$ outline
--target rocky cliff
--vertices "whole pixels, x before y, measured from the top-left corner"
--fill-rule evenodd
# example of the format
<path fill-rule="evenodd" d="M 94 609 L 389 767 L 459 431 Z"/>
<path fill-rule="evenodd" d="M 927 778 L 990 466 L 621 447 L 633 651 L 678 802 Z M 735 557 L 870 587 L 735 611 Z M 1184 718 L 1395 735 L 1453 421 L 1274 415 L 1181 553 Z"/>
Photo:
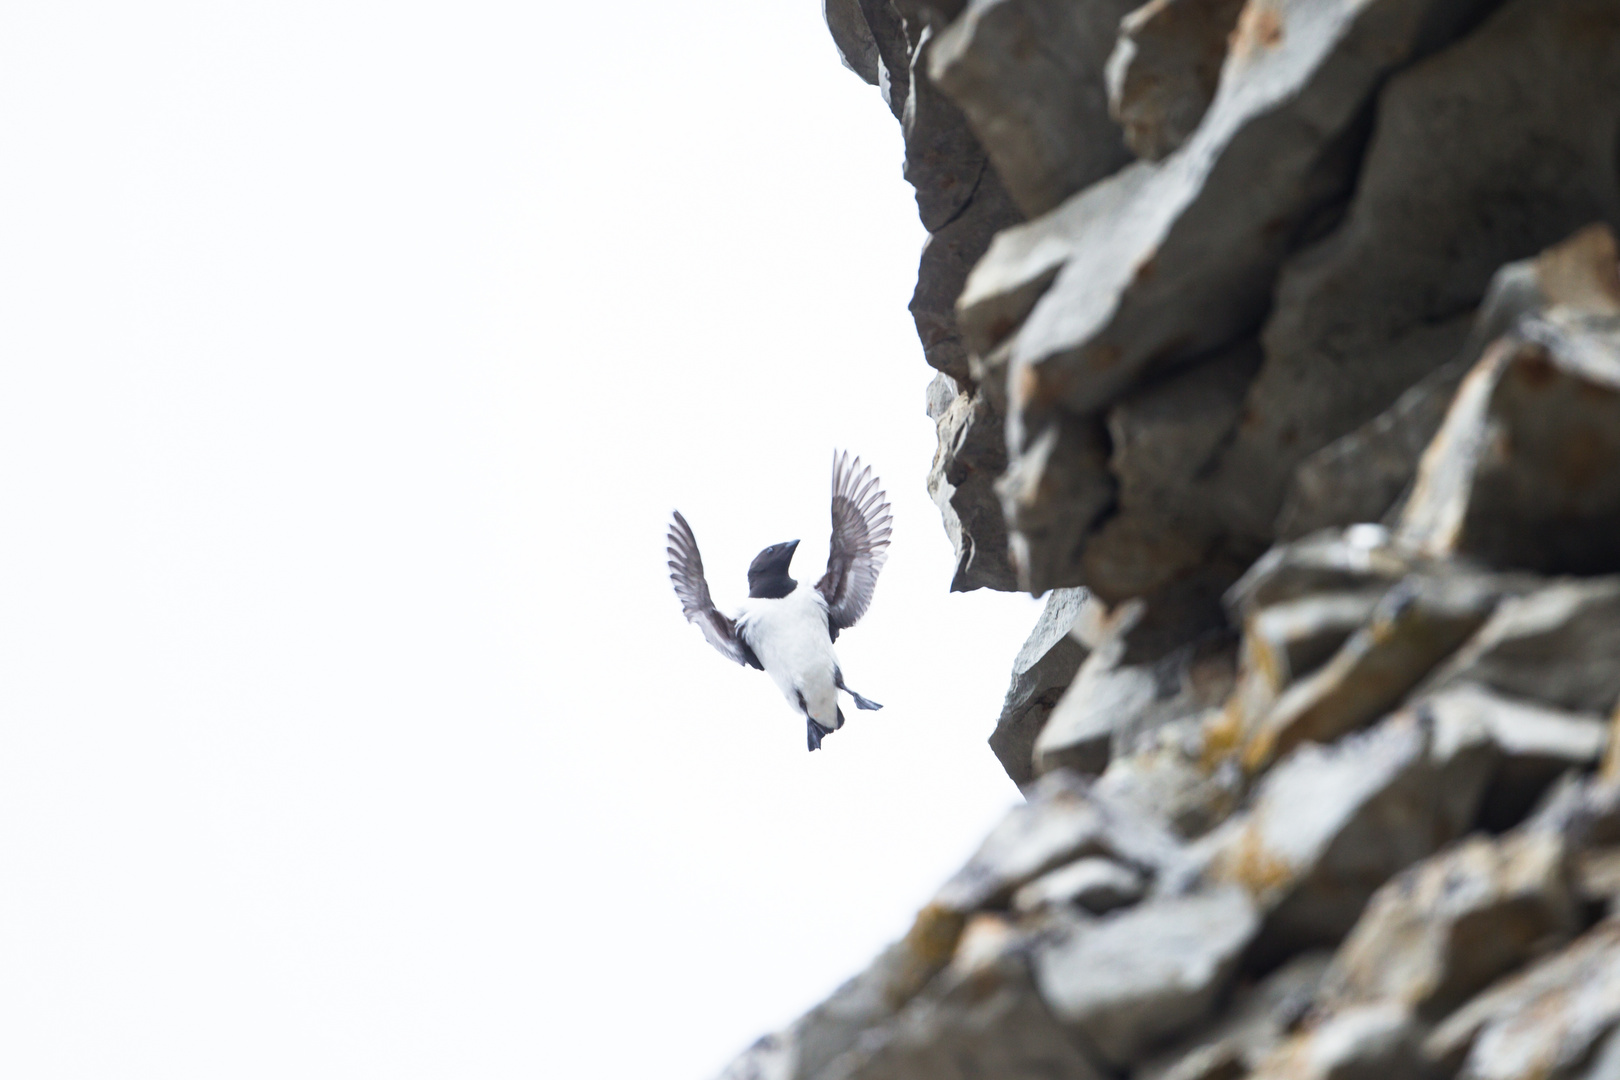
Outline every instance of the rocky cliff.
<path fill-rule="evenodd" d="M 903 128 L 906 168 L 928 236 L 911 308 L 929 365 L 939 448 L 928 482 L 958 556 L 954 588 L 1025 589 L 1049 599 L 1019 658 L 990 746 L 1027 796 L 920 914 L 912 931 L 822 1004 L 733 1063 L 727 1080 L 1239 1080 L 1620 1078 L 1620 471 L 1620 0 L 825 0 L 826 21 L 846 65 L 877 88 Z"/>

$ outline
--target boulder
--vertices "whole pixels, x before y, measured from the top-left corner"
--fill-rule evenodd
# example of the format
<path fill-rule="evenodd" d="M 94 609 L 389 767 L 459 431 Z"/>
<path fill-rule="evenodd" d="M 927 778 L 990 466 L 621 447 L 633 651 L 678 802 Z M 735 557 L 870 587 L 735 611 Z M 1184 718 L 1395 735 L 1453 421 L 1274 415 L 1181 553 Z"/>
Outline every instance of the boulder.
<path fill-rule="evenodd" d="M 1006 1080 L 1106 1080 L 1106 1075 L 1054 1020 L 1033 987 L 1026 960 L 1016 952 L 1008 952 L 948 980 L 948 986 L 913 1002 L 893 1020 L 869 1032 L 858 1045 L 820 1074 L 818 1080 Z"/>
<path fill-rule="evenodd" d="M 1089 650 L 1071 633 L 1088 599 L 1084 589 L 1053 589 L 1034 628 L 1015 659 L 1011 679 L 1001 714 L 988 742 L 1011 779 L 1022 785 L 1033 779 L 1032 754 L 1034 743 L 1058 700 L 1074 678 Z"/>
<path fill-rule="evenodd" d="M 1233 684 L 1235 652 L 1229 637 L 1207 630 L 1192 641 L 1160 656 L 1153 611 L 1140 599 L 1116 609 L 1100 639 L 1057 704 L 1033 745 L 1034 767 L 1038 774 L 1066 768 L 1090 775 L 1102 774 L 1115 754 L 1128 754 L 1157 727 L 1201 712 L 1225 699 Z M 1191 632 L 1197 623 L 1182 622 L 1186 614 L 1173 608 L 1172 622 Z"/>
<path fill-rule="evenodd" d="M 1337 529 L 1327 529 L 1273 548 L 1260 557 L 1225 595 L 1226 604 L 1237 620 L 1246 624 L 1265 608 L 1330 592 L 1370 592 L 1380 595 L 1419 565 L 1410 554 L 1392 544 L 1388 530 L 1376 525 L 1363 524 Z"/>
<path fill-rule="evenodd" d="M 1307 742 L 1282 759 L 1259 783 L 1252 806 L 1198 842 L 1208 880 L 1245 887 L 1265 914 L 1266 950 L 1279 951 L 1336 943 L 1355 923 L 1369 897 L 1392 876 L 1465 832 L 1474 818 L 1493 761 L 1488 749 L 1462 746 L 1447 757 L 1431 752 L 1431 727 L 1419 716 L 1407 711 L 1329 746 Z"/>
<path fill-rule="evenodd" d="M 1286 689 L 1253 729 L 1246 732 L 1241 761 L 1251 773 L 1262 769 L 1277 757 L 1306 741 L 1327 742 L 1368 723 L 1389 711 L 1438 663 L 1462 644 L 1489 616 L 1502 595 L 1504 583 L 1491 576 L 1459 572 L 1410 574 L 1378 601 L 1367 624 L 1355 632 L 1323 667 Z"/>
<path fill-rule="evenodd" d="M 1424 683 L 1423 693 L 1463 683 L 1473 683 L 1507 695 L 1581 713 L 1607 714 L 1620 698 L 1620 608 L 1620 575 L 1593 579 L 1557 581 L 1523 595 L 1505 600 L 1478 632 Z"/>
<path fill-rule="evenodd" d="M 1496 979 L 1568 939 L 1579 926 L 1565 837 L 1545 830 L 1521 830 L 1496 839 L 1477 835 L 1400 873 L 1375 894 L 1323 978 L 1317 1007 L 1330 1012 L 1389 1000 L 1432 1022 L 1441 1019 Z"/>
<path fill-rule="evenodd" d="M 1228 818 L 1246 792 L 1243 774 L 1233 761 L 1211 765 L 1207 759 L 1202 717 L 1192 717 L 1163 725 L 1132 752 L 1115 755 L 1094 786 L 1095 792 L 1160 824 L 1178 836 L 1189 840 L 1202 836 Z"/>
<path fill-rule="evenodd" d="M 1157 161 L 1183 144 L 1198 125 L 1215 94 L 1230 38 L 1243 5 L 1243 0 L 1151 0 L 1122 19 L 1118 42 L 1106 68 L 1109 110 L 1123 128 L 1126 141 L 1139 158 Z"/>
<path fill-rule="evenodd" d="M 1421 1026 L 1396 1002 L 1347 1007 L 1289 1041 L 1267 1058 L 1253 1073 L 1255 1080 L 1427 1080 L 1427 1071 L 1420 1052 Z"/>
<path fill-rule="evenodd" d="M 1016 890 L 1051 870 L 1089 855 L 1106 857 L 1150 876 L 1180 860 L 1180 846 L 1174 838 L 1151 822 L 1095 796 L 1085 781 L 1065 771 L 1042 777 L 1027 790 L 1028 802 L 1012 809 L 992 831 L 969 860 L 938 892 L 933 903 L 940 909 L 965 914 L 978 909 L 1005 907 Z"/>
<path fill-rule="evenodd" d="M 1279 536 L 1292 538 L 1331 526 L 1381 520 L 1393 513 L 1416 474 L 1419 460 L 1443 421 L 1459 382 L 1492 342 L 1511 331 L 1523 316 L 1554 307 L 1565 307 L 1602 315 L 1620 309 L 1614 236 L 1605 225 L 1589 226 L 1535 257 L 1503 266 L 1493 277 L 1461 353 L 1405 391 L 1388 410 L 1305 459 L 1297 469 L 1277 526 Z"/>
<path fill-rule="evenodd" d="M 1474 998 L 1439 1025 L 1423 1044 L 1424 1055 L 1437 1066 L 1466 1080 L 1548 1080 L 1576 1076 L 1605 1037 L 1620 1024 L 1620 921 L 1610 917 L 1567 948 L 1506 979 Z"/>
<path fill-rule="evenodd" d="M 1496 567 L 1588 574 L 1620 570 L 1620 316 L 1599 318 L 1554 311 L 1524 321 L 1516 332 L 1499 340 L 1466 376 L 1441 428 L 1424 455 L 1396 532 L 1401 542 L 1432 557 L 1460 556 Z"/>
<path fill-rule="evenodd" d="M 1013 899 L 1013 910 L 1028 913 L 1051 907 L 1073 905 L 1093 914 L 1101 914 L 1136 902 L 1144 894 L 1146 883 L 1141 872 L 1105 858 L 1091 857 L 1082 859 L 1044 875 L 1017 891 Z"/>
<path fill-rule="evenodd" d="M 1446 755 L 1472 744 L 1488 745 L 1496 760 L 1479 815 L 1479 825 L 1499 831 L 1522 821 L 1558 777 L 1571 769 L 1586 770 L 1598 763 L 1609 742 L 1609 724 L 1600 716 L 1566 712 L 1500 695 L 1470 683 L 1460 683 L 1421 699 L 1418 705 L 1434 722 L 1436 751 Z"/>
<path fill-rule="evenodd" d="M 962 14 L 940 35 L 928 69 L 933 80 L 961 106 L 1018 206 L 1028 215 L 1045 213 L 1075 192 L 1113 172 L 1130 158 L 1119 129 L 1109 114 L 1103 71 L 1121 18 L 1132 9 L 1135 0 L 1094 0 L 1083 5 L 1057 0 L 970 0 Z"/>
<path fill-rule="evenodd" d="M 1036 982 L 1053 1015 L 1099 1051 L 1112 1065 L 1123 1066 L 1142 1059 L 1151 1049 L 1206 1018 L 1235 972 L 1239 958 L 1258 928 L 1258 918 L 1249 897 L 1240 889 L 1226 888 L 1200 894 L 1157 899 L 1077 927 L 1063 937 L 1036 947 L 1034 962 Z"/>
<path fill-rule="evenodd" d="M 1232 1003 L 1221 1015 L 1177 1045 L 1142 1064 L 1133 1074 L 1134 1080 L 1240 1080 L 1259 1066 L 1281 1043 L 1307 1011 L 1330 956 L 1323 951 L 1301 953 L 1256 984 L 1235 988 Z"/>

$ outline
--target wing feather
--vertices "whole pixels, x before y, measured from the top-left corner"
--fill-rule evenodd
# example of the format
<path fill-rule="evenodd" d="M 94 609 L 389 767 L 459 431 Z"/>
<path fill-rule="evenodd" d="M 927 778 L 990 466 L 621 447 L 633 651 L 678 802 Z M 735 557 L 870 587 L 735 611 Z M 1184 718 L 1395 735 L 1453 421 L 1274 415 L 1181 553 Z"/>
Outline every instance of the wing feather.
<path fill-rule="evenodd" d="M 734 622 L 716 609 L 712 601 L 694 534 L 683 516 L 677 510 L 667 535 L 670 577 L 686 618 L 699 626 L 707 640 L 726 657 L 740 664 L 762 669 L 761 664 L 751 649 L 738 633 Z"/>
<path fill-rule="evenodd" d="M 847 453 L 835 453 L 832 486 L 832 532 L 827 570 L 816 586 L 829 605 L 829 631 L 835 641 L 840 630 L 856 624 L 870 605 L 877 578 L 885 562 L 891 534 L 892 515 L 885 494 L 870 467 L 862 467 L 859 457 L 851 459 Z"/>

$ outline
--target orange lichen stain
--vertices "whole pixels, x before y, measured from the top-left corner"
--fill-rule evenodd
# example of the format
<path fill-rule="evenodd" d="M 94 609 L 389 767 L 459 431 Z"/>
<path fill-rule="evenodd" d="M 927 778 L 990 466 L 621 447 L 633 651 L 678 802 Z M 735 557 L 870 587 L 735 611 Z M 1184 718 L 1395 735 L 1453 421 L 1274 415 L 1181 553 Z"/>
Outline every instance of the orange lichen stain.
<path fill-rule="evenodd" d="M 1242 731 L 1242 718 L 1238 695 L 1230 696 L 1222 710 L 1205 720 L 1202 727 L 1203 744 L 1199 767 L 1209 773 L 1232 756 L 1239 744 Z"/>
<path fill-rule="evenodd" d="M 1240 885 L 1258 901 L 1263 901 L 1291 885 L 1295 878 L 1295 870 L 1291 864 L 1267 848 L 1256 821 L 1250 821 L 1241 831 L 1234 842 L 1218 856 L 1212 868 L 1214 875 L 1220 880 Z"/>
<path fill-rule="evenodd" d="M 1276 48 L 1282 41 L 1284 34 L 1283 22 L 1275 0 L 1251 0 L 1245 6 L 1231 35 L 1229 53 L 1240 60 L 1251 59 L 1257 52 Z"/>
<path fill-rule="evenodd" d="M 1263 726 L 1248 739 L 1242 751 L 1241 762 L 1246 773 L 1252 776 L 1264 770 L 1276 757 L 1279 750 L 1276 730 Z"/>
<path fill-rule="evenodd" d="M 967 919 L 966 915 L 938 903 L 930 903 L 920 910 L 911 928 L 900 943 L 901 962 L 884 987 L 884 995 L 897 1010 L 908 1001 L 950 961 L 955 952 Z"/>

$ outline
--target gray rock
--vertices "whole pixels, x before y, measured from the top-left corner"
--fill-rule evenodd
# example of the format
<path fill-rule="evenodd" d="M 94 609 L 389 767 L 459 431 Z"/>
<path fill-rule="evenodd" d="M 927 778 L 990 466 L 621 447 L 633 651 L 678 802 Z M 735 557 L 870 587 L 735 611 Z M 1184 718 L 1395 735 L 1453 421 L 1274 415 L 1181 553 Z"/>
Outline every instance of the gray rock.
<path fill-rule="evenodd" d="M 1019 586 L 1008 555 L 1007 530 L 994 484 L 1006 462 L 1004 437 L 1000 418 L 982 387 L 957 394 L 935 418 L 938 447 L 928 478 L 928 490 L 940 510 L 946 532 L 956 553 L 956 567 L 951 583 L 952 591 L 969 591 L 981 587 L 1013 592 Z M 935 381 L 950 377 L 942 374 Z"/>
<path fill-rule="evenodd" d="M 1086 856 L 1103 856 L 1151 875 L 1180 860 L 1180 845 L 1157 825 L 1094 796 L 1082 779 L 1061 771 L 1039 779 L 1027 791 L 1027 804 L 1013 808 L 988 836 L 967 863 L 940 890 L 933 903 L 943 910 L 965 913 L 984 908 L 1005 906 L 1017 889 L 1049 871 Z"/>
<path fill-rule="evenodd" d="M 1332 745 L 1305 744 L 1283 759 L 1260 781 L 1252 807 L 1198 842 L 1209 880 L 1244 886 L 1266 914 L 1268 947 L 1288 949 L 1335 942 L 1354 925 L 1369 897 L 1392 876 L 1466 831 L 1475 814 L 1493 760 L 1485 748 L 1467 747 L 1447 758 L 1431 753 L 1428 727 L 1415 716 L 1405 712 Z"/>
<path fill-rule="evenodd" d="M 1001 956 L 952 981 L 950 987 L 912 1002 L 896 1019 L 866 1035 L 857 1047 L 833 1064 L 817 1080 L 1077 1080 L 1105 1080 L 1106 1074 L 1083 1053 L 1051 1016 L 1035 990 L 1025 961 L 1015 953 Z"/>
<path fill-rule="evenodd" d="M 931 29 L 922 29 L 911 61 L 912 71 L 902 123 L 905 140 L 904 177 L 914 187 L 921 221 L 930 234 L 937 231 L 962 213 L 979 187 L 982 176 L 989 167 L 987 157 L 957 106 L 947 98 L 927 75 L 929 55 L 938 43 Z"/>
<path fill-rule="evenodd" d="M 854 72 L 869 84 L 879 85 L 879 61 L 878 49 L 858 0 L 823 0 L 823 15 L 840 57 L 845 67 Z"/>
<path fill-rule="evenodd" d="M 1065 768 L 1090 775 L 1102 774 L 1115 754 L 1131 753 L 1143 738 L 1162 725 L 1200 713 L 1224 699 L 1233 687 L 1235 653 L 1226 638 L 1208 635 L 1159 656 L 1148 638 L 1154 637 L 1148 604 L 1138 599 L 1115 610 L 1108 627 L 1057 704 L 1033 745 L 1034 769 L 1039 774 Z M 1196 634 L 1196 623 L 1184 629 Z"/>
<path fill-rule="evenodd" d="M 1280 602 L 1258 610 L 1245 621 L 1235 690 L 1225 704 L 1225 713 L 1214 730 L 1220 732 L 1227 746 L 1235 749 L 1247 734 L 1256 731 L 1275 706 L 1280 695 L 1293 681 L 1313 673 L 1342 648 L 1352 634 L 1370 622 L 1378 603 L 1387 590 L 1376 588 L 1367 590 L 1322 592 Z"/>
<path fill-rule="evenodd" d="M 1133 1072 L 1133 1080 L 1239 1080 L 1253 1071 L 1278 1047 L 1310 1003 L 1329 960 L 1329 953 L 1314 951 L 1300 954 L 1256 985 L 1235 989 L 1231 1006 L 1205 1027 L 1178 1045 L 1145 1062 Z"/>
<path fill-rule="evenodd" d="M 1328 742 L 1385 714 L 1489 617 L 1506 588 L 1500 578 L 1460 572 L 1410 574 L 1378 601 L 1367 624 L 1355 632 L 1323 667 L 1286 689 L 1253 730 L 1245 732 L 1242 763 L 1251 772 L 1259 771 L 1282 754 L 1307 741 Z"/>
<path fill-rule="evenodd" d="M 1555 1080 L 1576 1075 L 1600 1043 L 1620 1022 L 1620 922 L 1610 917 L 1565 949 L 1482 993 L 1445 1020 L 1424 1042 L 1424 1055 L 1449 1074 L 1461 1067 L 1460 1080 Z"/>
<path fill-rule="evenodd" d="M 1427 1073 L 1420 1051 L 1421 1026 L 1396 1002 L 1347 1007 L 1278 1049 L 1253 1074 L 1256 1080 L 1425 1080 Z"/>
<path fill-rule="evenodd" d="M 1565 838 L 1549 831 L 1525 830 L 1496 839 L 1477 835 L 1402 872 L 1379 890 L 1337 954 L 1322 983 L 1318 1006 L 1333 1013 L 1350 1006 L 1392 1001 L 1428 1020 L 1439 1020 L 1498 978 L 1568 939 L 1579 926 Z"/>
<path fill-rule="evenodd" d="M 1381 521 L 1400 500 L 1415 475 L 1419 459 L 1442 422 L 1466 367 L 1456 360 L 1434 370 L 1402 394 L 1388 410 L 1307 457 L 1295 470 L 1290 489 L 1277 520 L 1276 535 L 1288 541 L 1329 527 Z"/>
<path fill-rule="evenodd" d="M 1142 897 L 1146 884 L 1140 872 L 1105 858 L 1089 857 L 1077 861 L 1045 875 L 1018 890 L 1013 899 L 1013 910 L 1030 913 L 1048 907 L 1075 905 L 1095 915 L 1134 903 Z"/>
<path fill-rule="evenodd" d="M 1328 529 L 1273 548 L 1260 558 L 1226 594 L 1226 604 L 1237 619 L 1246 623 L 1266 608 L 1321 593 L 1374 591 L 1381 593 L 1407 575 L 1418 564 L 1410 555 L 1391 544 L 1388 530 L 1376 525 L 1363 524 L 1341 529 Z"/>
<path fill-rule="evenodd" d="M 1415 476 L 1422 453 L 1440 427 L 1460 380 L 1479 359 L 1488 345 L 1513 329 L 1522 316 L 1560 305 L 1597 314 L 1616 313 L 1616 254 L 1612 235 L 1605 226 L 1591 226 L 1533 258 L 1506 265 L 1494 274 L 1461 354 L 1412 386 L 1384 413 L 1308 457 L 1296 471 L 1288 498 L 1278 520 L 1278 534 L 1288 539 L 1325 527 L 1384 519 L 1396 506 Z"/>
<path fill-rule="evenodd" d="M 1080 562 L 1087 534 L 1115 499 L 1115 481 L 1107 467 L 1109 441 L 1101 423 L 1066 416 L 1046 427 L 996 484 L 1010 531 L 1009 548 L 1020 586 L 1036 596 L 1050 589 L 1085 584 Z"/>
<path fill-rule="evenodd" d="M 1499 567 L 1522 567 L 1547 572 L 1597 573 L 1620 570 L 1620 415 L 1620 318 L 1561 317 L 1557 310 L 1523 321 L 1517 333 L 1500 340 L 1466 377 L 1438 434 L 1425 454 L 1397 532 L 1403 542 L 1434 557 L 1459 555 Z"/>
<path fill-rule="evenodd" d="M 1418 379 L 1454 356 L 1466 333 L 1467 318 L 1498 266 L 1534 253 L 1593 220 L 1620 221 L 1620 188 L 1612 181 L 1613 132 L 1620 119 L 1620 29 L 1608 0 L 1514 0 L 1447 51 L 1394 76 L 1379 97 L 1376 124 L 1345 224 L 1326 240 L 1290 260 L 1277 282 L 1275 307 L 1263 334 L 1267 360 L 1250 396 L 1247 423 L 1222 468 L 1252 479 L 1248 490 L 1256 528 L 1272 523 L 1291 475 L 1282 469 L 1378 414 Z"/>
<path fill-rule="evenodd" d="M 1078 190 L 1114 171 L 1130 158 L 1119 129 L 1110 116 L 1103 72 L 1120 20 L 1133 7 L 1133 0 L 1098 0 L 1084 5 L 1052 0 L 971 0 L 962 14 L 939 37 L 929 70 L 933 78 L 963 109 L 1018 205 L 1028 214 L 1044 213 Z"/>
<path fill-rule="evenodd" d="M 1207 759 L 1203 717 L 1193 717 L 1166 724 L 1155 731 L 1146 746 L 1139 745 L 1132 753 L 1115 755 L 1093 788 L 1112 801 L 1161 824 L 1182 838 L 1193 839 L 1203 835 L 1229 817 L 1247 790 L 1241 770 L 1232 762 L 1212 765 Z"/>
<path fill-rule="evenodd" d="M 926 240 L 920 257 L 917 282 L 909 305 L 927 363 L 967 387 L 974 380 L 968 350 L 956 320 L 955 304 L 971 268 L 983 255 L 997 232 L 1023 221 L 992 169 L 984 168 L 979 175 L 977 185 L 958 214 L 938 227 Z M 1005 437 L 1001 433 L 1000 408 L 992 397 L 1000 460 L 992 477 L 999 476 L 1005 467 Z M 1000 517 L 1000 506 L 988 495 L 983 501 Z"/>
<path fill-rule="evenodd" d="M 1241 955 L 1260 925 L 1250 898 L 1241 889 L 1222 889 L 1207 893 L 1155 900 L 1079 927 L 1062 939 L 1039 946 L 1035 954 L 1035 980 L 1053 1015 L 1093 1045 L 1115 1066 L 1140 1060 L 1148 1051 L 1206 1018 L 1230 981 Z"/>
<path fill-rule="evenodd" d="M 1424 693 L 1467 682 L 1487 687 L 1503 694 L 1583 713 L 1608 714 L 1620 696 L 1620 607 L 1620 575 L 1601 578 L 1558 581 L 1526 595 L 1505 600 L 1487 623 L 1423 685 Z"/>
<path fill-rule="evenodd" d="M 1559 778 L 1524 827 L 1556 832 L 1566 837 L 1577 850 L 1620 845 L 1620 784 L 1611 777 L 1579 777 L 1571 773 Z"/>
<path fill-rule="evenodd" d="M 1261 610 L 1249 621 L 1245 629 L 1246 657 L 1256 665 L 1276 673 L 1275 680 L 1282 685 L 1313 672 L 1334 656 L 1353 633 L 1367 624 L 1376 615 L 1379 602 L 1388 590 L 1375 589 L 1370 591 L 1326 592 L 1276 604 Z"/>
<path fill-rule="evenodd" d="M 1180 150 L 1156 165 L 1134 165 L 1084 191 L 1047 216 L 999 238 L 969 280 L 958 309 L 971 341 L 991 343 L 1018 327 L 1010 359 L 1011 445 L 1022 453 L 1045 429 L 1054 410 L 1088 414 L 1114 401 L 1149 369 L 1168 367 L 1233 342 L 1257 326 L 1269 303 L 1274 276 L 1298 229 L 1315 210 L 1344 196 L 1356 163 L 1341 142 L 1386 73 L 1444 38 L 1471 15 L 1471 5 L 1431 0 L 1317 0 L 1307 3 L 1255 5 L 1239 21 L 1217 95 L 1198 130 Z M 1009 290 L 1034 303 L 1019 329 L 1023 304 L 1006 302 Z M 1036 285 L 1060 266 L 1043 295 Z"/>
<path fill-rule="evenodd" d="M 1611 846 L 1583 851 L 1575 857 L 1573 873 L 1575 893 L 1584 903 L 1608 905 L 1612 915 L 1614 902 L 1620 899 L 1620 847 Z"/>
<path fill-rule="evenodd" d="M 1151 0 L 1121 20 L 1119 40 L 1106 68 L 1110 112 L 1123 127 L 1127 144 L 1142 159 L 1159 160 L 1183 144 L 1198 125 L 1215 94 L 1230 38 L 1244 0 Z"/>
<path fill-rule="evenodd" d="M 1111 451 L 1109 468 L 1117 482 L 1117 508 L 1084 543 L 1080 567 L 1084 583 L 1110 604 L 1162 590 L 1172 582 L 1209 567 L 1217 560 L 1212 551 L 1231 532 L 1225 525 L 1225 510 L 1231 494 L 1208 482 L 1208 466 L 1229 439 L 1240 417 L 1245 390 L 1259 363 L 1258 347 L 1249 341 L 1128 395 L 1108 412 L 1107 422 Z M 1256 546 L 1233 553 L 1232 580 L 1261 552 Z"/>
<path fill-rule="evenodd" d="M 856 0 L 866 23 L 877 55 L 876 73 L 878 90 L 897 120 L 902 117 L 910 89 L 910 58 L 912 43 L 907 35 L 904 21 L 890 0 Z"/>
<path fill-rule="evenodd" d="M 1501 830 L 1522 821 L 1557 778 L 1570 769 L 1588 769 L 1598 763 L 1609 741 L 1609 723 L 1600 716 L 1570 713 L 1504 697 L 1468 683 L 1460 683 L 1422 699 L 1420 705 L 1434 721 L 1436 750 L 1443 754 L 1473 743 L 1488 744 L 1498 759 L 1480 812 L 1480 825 Z"/>
<path fill-rule="evenodd" d="M 1578 1074 L 1584 1080 L 1620 1080 L 1620 1027 L 1617 1027 L 1606 1037 L 1597 1051 L 1593 1053 L 1591 1063 L 1586 1069 Z"/>
<path fill-rule="evenodd" d="M 864 1032 L 889 1020 L 947 966 L 963 932 L 963 915 L 932 904 L 921 911 L 906 936 L 883 951 L 866 970 L 845 982 L 830 996 L 783 1031 L 758 1040 L 722 1073 L 720 1080 L 809 1080 L 855 1045 Z"/>
<path fill-rule="evenodd" d="M 1074 678 L 1089 650 L 1070 633 L 1088 599 L 1084 589 L 1053 589 L 1037 623 L 1014 661 L 1011 682 L 995 729 L 988 742 L 1013 782 L 1026 785 L 1035 775 L 1031 764 L 1033 745 L 1057 701 Z"/>

